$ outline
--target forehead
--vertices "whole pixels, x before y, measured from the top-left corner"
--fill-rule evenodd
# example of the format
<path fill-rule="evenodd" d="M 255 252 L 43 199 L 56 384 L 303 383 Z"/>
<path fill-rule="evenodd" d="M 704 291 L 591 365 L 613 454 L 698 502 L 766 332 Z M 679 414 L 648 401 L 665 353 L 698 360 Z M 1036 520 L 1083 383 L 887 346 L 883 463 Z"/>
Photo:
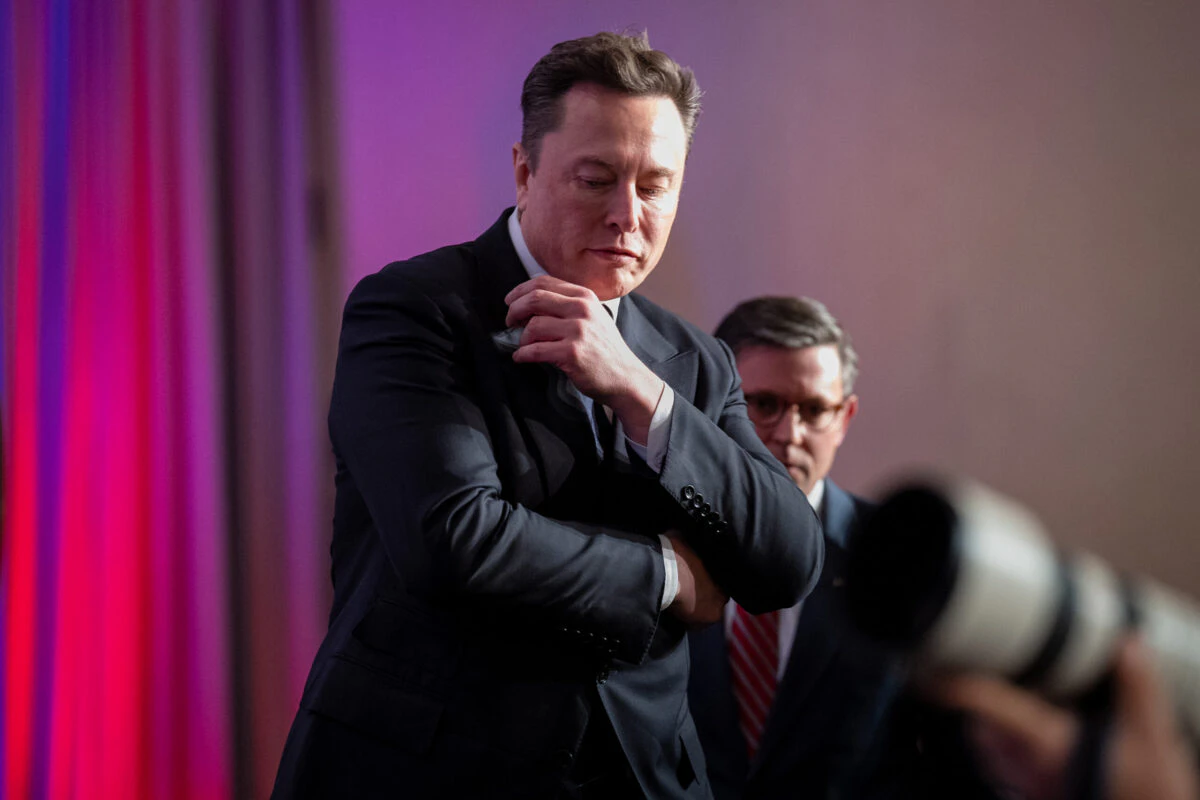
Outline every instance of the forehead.
<path fill-rule="evenodd" d="M 595 160 L 619 166 L 633 166 L 681 172 L 686 158 L 686 137 L 681 116 L 673 101 L 666 96 L 632 96 L 591 84 L 578 84 L 562 96 L 563 110 L 561 122 L 556 130 L 546 133 L 542 143 L 542 157 L 555 159 L 561 167 L 568 167 L 577 160 Z"/>
<path fill-rule="evenodd" d="M 831 344 L 804 348 L 789 348 L 764 345 L 749 345 L 742 348 L 737 355 L 737 367 L 742 379 L 745 393 L 769 392 L 789 400 L 822 399 L 833 402 L 840 402 L 842 394 L 841 363 L 836 346 Z"/>

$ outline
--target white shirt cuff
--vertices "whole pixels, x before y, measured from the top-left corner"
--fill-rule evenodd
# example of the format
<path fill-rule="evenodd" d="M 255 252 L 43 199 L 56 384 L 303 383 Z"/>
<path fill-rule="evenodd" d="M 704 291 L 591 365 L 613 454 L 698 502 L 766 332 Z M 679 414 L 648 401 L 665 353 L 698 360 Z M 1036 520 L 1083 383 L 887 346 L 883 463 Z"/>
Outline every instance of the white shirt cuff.
<path fill-rule="evenodd" d="M 660 611 L 666 609 L 675 599 L 679 590 L 679 584 L 678 569 L 675 552 L 668 537 L 660 534 L 660 539 L 664 564 L 665 579 L 662 598 L 660 604 Z"/>
<path fill-rule="evenodd" d="M 661 473 L 669 439 L 674 396 L 672 389 L 664 383 L 664 388 L 652 417 L 648 432 L 646 446 L 641 445 L 626 437 L 626 445 L 656 473 Z"/>

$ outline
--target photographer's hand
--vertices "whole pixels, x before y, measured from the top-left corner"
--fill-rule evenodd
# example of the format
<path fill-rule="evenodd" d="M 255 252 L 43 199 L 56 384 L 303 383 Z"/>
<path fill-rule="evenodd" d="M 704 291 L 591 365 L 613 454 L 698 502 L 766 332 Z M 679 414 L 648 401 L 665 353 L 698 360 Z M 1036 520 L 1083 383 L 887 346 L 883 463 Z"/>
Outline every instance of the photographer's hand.
<path fill-rule="evenodd" d="M 1030 798 L 1062 798 L 1063 776 L 1078 733 L 1078 721 L 1074 715 L 1002 680 L 975 675 L 940 676 L 935 685 L 926 686 L 926 693 L 933 701 L 971 713 L 979 724 L 977 740 L 984 750 L 985 760 L 997 770 L 1000 779 Z M 1116 662 L 1116 705 L 1112 738 L 1108 751 L 1108 800 L 1200 800 L 1200 780 L 1196 765 L 1177 728 L 1168 696 L 1145 647 L 1135 636 L 1121 643 Z"/>

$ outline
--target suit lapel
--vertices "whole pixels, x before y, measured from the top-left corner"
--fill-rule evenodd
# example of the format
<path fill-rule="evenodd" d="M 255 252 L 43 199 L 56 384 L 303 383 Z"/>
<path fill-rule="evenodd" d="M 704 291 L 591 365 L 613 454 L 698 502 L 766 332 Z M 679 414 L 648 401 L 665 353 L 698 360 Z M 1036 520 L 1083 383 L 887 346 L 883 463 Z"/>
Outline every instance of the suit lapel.
<path fill-rule="evenodd" d="M 844 551 L 849 546 L 849 536 L 858 523 L 856 506 L 852 497 L 830 480 L 826 479 L 822 518 L 822 523 L 826 536 L 831 539 Z"/>
<path fill-rule="evenodd" d="M 664 337 L 660 331 L 651 323 L 641 305 L 642 299 L 636 295 L 630 295 L 622 299 L 617 319 L 617 328 L 634 354 L 677 393 L 690 401 L 694 397 L 697 374 L 698 354 L 694 351 L 681 351 Z"/>
<path fill-rule="evenodd" d="M 502 213 L 498 221 L 475 241 L 477 279 L 472 299 L 477 313 L 487 329 L 495 334 L 505 330 L 504 320 L 508 311 L 503 299 L 512 288 L 527 279 L 527 275 L 508 234 L 507 220 L 512 208 Z"/>
<path fill-rule="evenodd" d="M 568 473 L 581 454 L 595 454 L 596 450 L 590 422 L 578 397 L 561 371 L 545 364 L 515 364 L 511 357 L 517 338 L 504 326 L 507 309 L 504 298 L 512 288 L 529 278 L 515 250 L 507 229 L 509 210 L 475 242 L 477 279 L 471 303 L 490 342 L 484 349 L 492 356 L 506 397 L 511 398 L 511 409 L 528 447 L 535 449 L 544 476 L 549 476 L 545 491 L 548 496 Z M 525 419 L 533 419 L 552 437 L 534 436 L 525 423 Z M 551 446 L 549 442 L 558 442 L 563 446 Z"/>

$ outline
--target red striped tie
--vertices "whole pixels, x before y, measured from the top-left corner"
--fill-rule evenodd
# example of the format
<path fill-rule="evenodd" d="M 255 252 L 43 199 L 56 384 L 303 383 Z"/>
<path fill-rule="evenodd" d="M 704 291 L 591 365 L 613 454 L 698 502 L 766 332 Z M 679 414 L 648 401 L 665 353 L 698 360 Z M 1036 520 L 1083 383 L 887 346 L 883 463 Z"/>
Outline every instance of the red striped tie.
<path fill-rule="evenodd" d="M 738 705 L 740 725 L 747 743 L 749 758 L 753 760 L 763 733 L 777 684 L 777 667 L 779 658 L 778 637 L 778 611 L 754 616 L 735 604 L 729 643 L 730 657 L 733 676 L 733 692 Z"/>

